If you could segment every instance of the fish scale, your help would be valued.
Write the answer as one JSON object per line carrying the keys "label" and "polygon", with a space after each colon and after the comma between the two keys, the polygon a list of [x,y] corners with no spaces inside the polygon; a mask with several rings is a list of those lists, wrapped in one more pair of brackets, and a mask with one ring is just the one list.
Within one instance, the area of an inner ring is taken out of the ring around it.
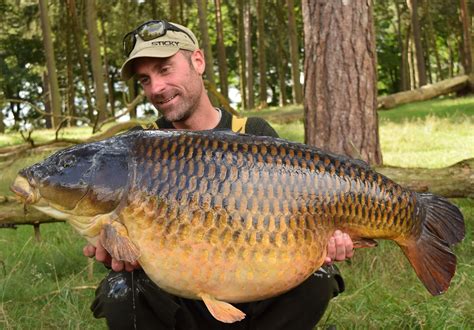
{"label": "fish scale", "polygon": [[[281,234],[280,244],[303,244],[303,236],[312,237],[312,232],[302,233],[307,229],[302,225],[306,222],[296,222],[296,211],[300,208],[294,199],[290,201],[286,200],[282,201],[281,186],[300,187],[298,194],[306,196],[315,196],[317,191],[326,192],[326,198],[320,198],[315,202],[318,213],[323,213],[329,215],[321,218],[322,222],[329,223],[334,218],[336,209],[333,203],[332,210],[323,200],[337,201],[336,194],[328,195],[332,184],[330,175],[334,175],[337,171],[335,164],[341,165],[340,161],[333,161],[328,157],[320,159],[319,155],[313,156],[308,152],[280,149],[279,155],[275,146],[270,147],[270,155],[266,145],[253,145],[233,143],[230,149],[228,143],[216,140],[199,138],[199,140],[177,137],[181,146],[178,150],[178,143],[174,141],[166,141],[162,147],[157,147],[156,140],[153,147],[158,150],[164,151],[164,155],[155,166],[154,171],[159,172],[156,168],[158,165],[171,167],[168,163],[179,162],[185,155],[194,154],[194,148],[203,146],[202,158],[195,157],[188,163],[177,168],[176,177],[184,178],[177,184],[174,178],[163,178],[163,182],[176,186],[181,190],[188,189],[190,194],[194,193],[197,185],[189,185],[189,176],[198,181],[202,180],[202,176],[196,176],[194,169],[205,162],[204,167],[210,169],[206,176],[213,182],[207,181],[209,190],[212,196],[211,201],[206,202],[210,197],[205,195],[200,201],[202,205],[209,205],[210,209],[219,209],[224,208],[229,212],[223,216],[229,219],[215,219],[213,227],[204,236],[204,242],[216,244],[220,238],[224,242],[229,241],[224,237],[237,236],[237,230],[246,230],[244,227],[231,228],[234,232],[227,228],[227,222],[236,224],[240,222],[245,225],[244,217],[239,214],[231,218],[235,207],[234,200],[229,195],[239,196],[240,191],[231,185],[236,181],[238,168],[243,166],[245,158],[239,152],[251,149],[251,154],[245,159],[249,163],[246,167],[255,165],[249,181],[256,181],[259,185],[253,185],[245,191],[248,199],[254,198],[254,207],[250,206],[250,214],[247,214],[247,221],[255,225],[245,227],[254,231],[244,233],[245,240],[251,247],[258,244],[275,246],[274,231],[265,236],[262,232],[270,227],[278,227],[274,224],[286,223],[290,231],[286,230]],[[323,179],[317,180],[312,180],[316,185],[305,185],[305,175],[301,175],[300,169],[324,169]],[[275,164],[290,164],[297,169],[282,177],[280,171],[264,171],[266,167]],[[144,147],[139,149],[138,157],[151,157],[153,153],[147,145],[148,141],[139,141]],[[142,180],[138,178],[137,185],[144,186],[154,181],[144,175]],[[262,214],[267,216],[270,212],[277,215],[264,225]],[[186,209],[176,214],[168,212],[167,217],[180,219],[181,213],[186,213]],[[281,191],[277,199],[272,200],[270,191]],[[222,161],[221,166],[208,165],[206,162],[214,162],[218,159]],[[147,173],[147,165],[143,168],[137,167],[137,173]],[[335,224],[345,221],[340,217],[336,217]],[[353,211],[348,214],[354,214],[357,204],[351,204]],[[313,265],[304,276],[308,276],[315,266]],[[306,203],[310,204],[315,201],[305,198]],[[312,157],[317,161],[317,166],[313,166]],[[309,222],[317,223],[314,216]],[[169,235],[170,231],[166,229],[165,234]],[[229,301],[227,297],[218,297]],[[262,200],[269,195],[270,199]],[[378,218],[378,213],[372,216]],[[259,253],[252,251],[255,256]],[[170,199],[175,199],[173,194]],[[271,203],[275,208],[270,208]],[[358,204],[360,210],[362,205]],[[278,178],[275,173],[279,174]]]}
{"label": "fish scale", "polygon": [[165,291],[184,297],[204,300],[214,317],[226,323],[241,320],[244,314],[227,303],[260,300],[280,294],[298,285],[323,264],[329,239],[336,229],[347,232],[359,246],[374,246],[374,238],[394,240],[404,252],[421,281],[434,296],[446,291],[455,272],[457,260],[450,247],[463,239],[465,231],[463,217],[459,210],[447,200],[430,194],[421,194],[405,189],[360,161],[329,153],[316,148],[279,139],[236,134],[222,131],[204,132],[146,130],[129,132],[103,141],[81,145],[58,152],[45,160],[21,171],[10,189],[21,198],[51,216],[66,219],[83,235],[93,243],[98,239],[116,260],[138,261],[150,278]]}

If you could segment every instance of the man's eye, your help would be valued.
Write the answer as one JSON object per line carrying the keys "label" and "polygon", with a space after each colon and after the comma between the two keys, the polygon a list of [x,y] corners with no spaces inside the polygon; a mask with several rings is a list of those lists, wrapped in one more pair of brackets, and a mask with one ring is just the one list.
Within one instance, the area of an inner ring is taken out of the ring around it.
{"label": "man's eye", "polygon": [[148,83],[149,82],[149,78],[147,77],[141,77],[143,78],[139,78],[138,81],[141,85],[144,85]]}

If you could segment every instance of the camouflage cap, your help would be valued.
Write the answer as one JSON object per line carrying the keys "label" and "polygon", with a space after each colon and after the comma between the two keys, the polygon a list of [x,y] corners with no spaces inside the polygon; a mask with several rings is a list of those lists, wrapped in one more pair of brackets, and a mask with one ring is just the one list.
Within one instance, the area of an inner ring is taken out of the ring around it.
{"label": "camouflage cap", "polygon": [[[163,35],[160,36],[147,41],[142,38],[143,34],[136,30],[131,33],[135,40],[133,48],[121,68],[121,74],[122,80],[128,80],[134,75],[133,70],[133,60],[140,57],[153,57],[162,58],[169,57],[177,53],[180,49],[193,51],[199,48],[199,46],[196,38],[192,31],[181,25],[174,23],[164,22],[178,29],[171,30],[166,28]],[[146,26],[147,22],[141,26]],[[152,22],[161,22],[159,21],[149,21]]]}

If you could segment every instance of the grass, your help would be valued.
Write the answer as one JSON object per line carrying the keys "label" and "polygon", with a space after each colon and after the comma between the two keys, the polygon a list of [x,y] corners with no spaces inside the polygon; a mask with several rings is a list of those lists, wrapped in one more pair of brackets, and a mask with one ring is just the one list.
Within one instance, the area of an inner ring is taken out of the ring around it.
{"label": "grass", "polygon": [[[458,258],[457,272],[447,293],[437,297],[430,296],[418,279],[399,248],[390,242],[381,241],[378,248],[358,250],[351,262],[339,264],[346,283],[346,291],[333,300],[318,327],[323,329],[332,324],[341,329],[403,328],[418,329],[474,329],[474,316],[472,312],[474,285],[474,230],[474,199],[454,199],[454,203],[460,207],[466,219],[466,239],[454,249]],[[106,329],[104,321],[94,319],[89,309],[95,291],[89,287],[95,287],[107,272],[101,265],[95,265],[92,279],[87,277],[87,260],[82,255],[82,247],[86,242],[76,234],[69,225],[60,223],[41,226],[43,241],[37,244],[34,240],[31,226],[21,226],[16,230],[0,229],[0,329]],[[408,105],[380,113],[380,135],[385,164],[409,167],[444,167],[465,158],[474,157],[474,97],[468,98],[435,100]],[[0,182],[0,195],[8,194],[8,186],[18,170],[43,158],[44,154],[33,158],[23,159],[1,169]],[[280,135],[291,140],[303,141],[303,125],[296,121],[289,124],[274,124]],[[18,143],[21,139],[16,134],[0,135],[0,146]],[[81,136],[91,131],[86,129],[68,129],[65,134],[69,137]],[[47,140],[55,133],[38,130],[36,138]],[[257,114],[272,115],[276,109],[267,109]],[[299,111],[294,107],[286,110],[294,112]]]}

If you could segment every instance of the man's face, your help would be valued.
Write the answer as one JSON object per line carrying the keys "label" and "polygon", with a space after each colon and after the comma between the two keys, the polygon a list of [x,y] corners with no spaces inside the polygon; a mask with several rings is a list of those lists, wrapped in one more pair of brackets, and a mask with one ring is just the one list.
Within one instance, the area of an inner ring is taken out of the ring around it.
{"label": "man's face", "polygon": [[184,121],[190,117],[198,107],[204,90],[201,75],[204,70],[204,62],[201,51],[197,51],[187,54],[180,51],[173,56],[166,58],[153,58],[149,57],[137,58],[134,62],[133,66],[135,75],[142,86],[148,99],[168,121],[175,122]]}

